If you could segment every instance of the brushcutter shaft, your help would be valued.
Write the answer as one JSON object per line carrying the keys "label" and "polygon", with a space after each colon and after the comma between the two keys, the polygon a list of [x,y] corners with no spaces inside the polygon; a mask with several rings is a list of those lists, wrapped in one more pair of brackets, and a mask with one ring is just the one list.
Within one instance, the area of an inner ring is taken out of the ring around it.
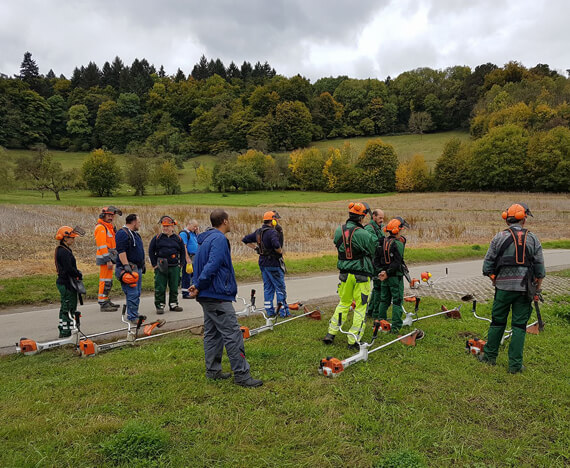
{"label": "brushcutter shaft", "polygon": [[460,307],[456,307],[455,309],[450,310],[446,310],[429,315],[417,318],[416,321],[417,321],[445,314],[448,314],[455,311],[459,311],[460,309]]}

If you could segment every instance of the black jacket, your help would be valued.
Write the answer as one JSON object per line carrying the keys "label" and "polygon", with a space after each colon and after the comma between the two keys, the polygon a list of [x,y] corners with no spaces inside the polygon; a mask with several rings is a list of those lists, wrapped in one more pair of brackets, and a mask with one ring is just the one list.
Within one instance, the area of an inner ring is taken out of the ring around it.
{"label": "black jacket", "polygon": [[185,257],[185,246],[181,238],[176,234],[172,234],[170,237],[162,233],[153,237],[149,246],[149,258],[153,267],[157,265],[157,258],[167,258],[169,266],[176,266],[180,264],[180,259]]}
{"label": "black jacket", "polygon": [[70,281],[70,277],[82,279],[82,273],[77,269],[76,260],[70,248],[62,243],[55,249],[55,262],[58,275],[56,283],[61,285],[65,285],[68,289],[73,290]]}

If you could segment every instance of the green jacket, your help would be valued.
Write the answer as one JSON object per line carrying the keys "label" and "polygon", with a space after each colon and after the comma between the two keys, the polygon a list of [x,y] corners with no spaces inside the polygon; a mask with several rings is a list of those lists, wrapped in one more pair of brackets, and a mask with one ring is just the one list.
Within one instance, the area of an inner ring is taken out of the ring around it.
{"label": "green jacket", "polygon": [[[382,240],[385,236],[381,226],[378,225],[375,221],[371,220],[370,223],[365,226],[365,230],[371,233],[375,240],[377,246],[380,246]],[[376,267],[374,272],[375,276],[380,272]]]}
{"label": "green jacket", "polygon": [[[364,275],[372,278],[374,274],[373,260],[377,244],[377,239],[373,236],[365,229],[360,225],[350,220],[346,222],[347,228],[358,227],[353,233],[352,242],[353,256],[360,257],[352,260],[343,260],[339,259],[337,262],[337,268],[343,273],[348,273]],[[345,253],[344,243],[342,241],[342,226],[338,226],[335,232],[334,239],[334,243],[340,255]]]}

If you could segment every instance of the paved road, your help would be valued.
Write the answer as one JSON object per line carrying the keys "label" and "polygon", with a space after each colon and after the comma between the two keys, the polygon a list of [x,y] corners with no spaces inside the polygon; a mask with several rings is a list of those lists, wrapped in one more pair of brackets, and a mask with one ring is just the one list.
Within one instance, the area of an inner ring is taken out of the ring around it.
{"label": "paved road", "polygon": [[[21,337],[28,337],[40,342],[56,339],[59,307],[20,307],[4,310],[0,316],[3,325],[0,329],[0,354],[15,352],[15,342]],[[318,304],[327,299],[334,300],[338,279],[338,274],[327,274],[318,276],[296,277],[287,279],[287,286],[289,303],[301,299],[309,304]],[[449,274],[448,278],[442,279],[439,284],[449,282],[450,287],[456,285],[459,280],[467,280],[481,277],[481,260],[475,260],[414,266],[410,268],[411,277],[419,278],[422,271],[430,271],[435,279],[444,275],[447,267]],[[82,315],[82,330],[87,333],[95,333],[122,328],[119,312],[100,312],[96,302],[89,302],[80,308]],[[202,312],[199,304],[192,300],[180,300],[181,305],[185,308],[183,312],[168,312],[162,316],[168,321],[169,328],[201,324]],[[544,250],[547,269],[552,270],[570,268],[570,249]],[[263,304],[263,287],[261,282],[239,284],[237,294],[248,299],[252,288],[257,290],[257,305]],[[145,295],[141,301],[141,313],[153,320],[159,317],[155,313],[152,295]],[[120,297],[116,294],[115,302],[123,303]],[[236,310],[244,307],[239,301],[236,306]],[[116,292],[118,286],[115,282],[114,288]]]}

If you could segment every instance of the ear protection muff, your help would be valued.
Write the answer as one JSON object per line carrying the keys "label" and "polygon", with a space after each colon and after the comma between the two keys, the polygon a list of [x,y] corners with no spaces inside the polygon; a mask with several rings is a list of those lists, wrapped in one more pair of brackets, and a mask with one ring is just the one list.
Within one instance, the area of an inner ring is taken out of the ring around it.
{"label": "ear protection muff", "polygon": [[502,212],[502,218],[506,220],[509,218],[513,218],[518,221],[519,221],[525,218],[530,214],[530,210],[525,206],[521,204],[512,204],[507,210]]}
{"label": "ear protection muff", "polygon": [[274,218],[271,222],[272,226],[276,226],[277,224],[277,222]]}

